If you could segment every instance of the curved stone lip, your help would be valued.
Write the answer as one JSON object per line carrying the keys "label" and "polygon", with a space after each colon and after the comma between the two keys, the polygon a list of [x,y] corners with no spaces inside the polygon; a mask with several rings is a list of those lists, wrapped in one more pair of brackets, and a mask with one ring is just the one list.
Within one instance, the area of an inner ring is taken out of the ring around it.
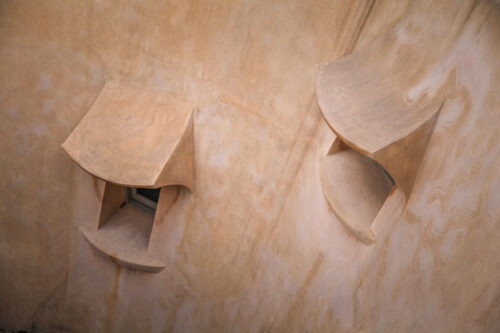
{"label": "curved stone lip", "polygon": [[[184,176],[177,179],[169,179],[167,168],[173,164],[187,162],[181,155],[192,153],[185,141],[193,141],[193,105],[179,97],[171,94],[140,87],[135,87],[120,81],[107,81],[92,107],[62,145],[66,153],[83,169],[100,179],[124,186],[154,188],[169,185],[184,185],[192,190],[192,182]],[[192,163],[192,158],[187,158],[188,163]]]}
{"label": "curved stone lip", "polygon": [[346,228],[358,239],[367,245],[375,243],[375,235],[371,227],[387,198],[394,186],[380,166],[370,158],[354,150],[353,149],[336,151],[331,154],[320,157],[319,170],[321,185],[324,195],[331,209]]}
{"label": "curved stone lip", "polygon": [[118,265],[132,269],[153,273],[161,272],[166,266],[165,264],[146,253],[141,253],[143,254],[128,257],[117,253],[121,251],[113,249],[112,243],[101,240],[97,231],[92,231],[82,227],[80,228],[83,235],[86,240],[98,253],[104,257],[107,257]]}
{"label": "curved stone lip", "polygon": [[[384,85],[386,77],[359,60],[365,56],[361,54],[356,54],[328,64],[320,65],[316,84],[317,98],[321,113],[331,130],[347,144],[356,150],[368,156],[372,156],[377,152],[409,136],[428,122],[440,108],[444,99],[437,95],[432,98],[423,97],[411,103],[406,103],[403,99],[404,93],[395,90],[389,85]],[[366,81],[362,78],[370,78]]]}

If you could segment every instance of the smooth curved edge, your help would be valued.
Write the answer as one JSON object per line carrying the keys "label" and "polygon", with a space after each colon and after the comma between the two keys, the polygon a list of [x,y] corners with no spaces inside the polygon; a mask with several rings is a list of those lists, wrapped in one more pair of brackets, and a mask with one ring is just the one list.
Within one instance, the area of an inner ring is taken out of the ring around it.
{"label": "smooth curved edge", "polygon": [[[333,121],[328,116],[328,112],[324,112],[329,108],[324,101],[323,93],[327,90],[323,88],[324,84],[322,82],[323,76],[326,75],[326,69],[331,66],[335,66],[338,61],[335,61],[319,65],[318,70],[317,78],[315,83],[317,100],[321,115],[329,127],[341,140],[352,148],[363,154],[372,158],[376,152],[384,149],[392,144],[401,140],[411,135],[430,121],[441,108],[445,98],[435,98],[431,100],[424,106],[420,107],[418,113],[424,113],[428,116],[420,118],[418,122],[416,122],[407,128],[405,132],[399,136],[392,139],[392,141],[388,141],[385,145],[374,150],[369,149],[355,142],[349,138],[348,134],[342,132],[336,128]],[[428,112],[420,112],[427,109],[434,109],[434,111]],[[344,60],[346,59],[344,58],[339,60]]]}
{"label": "smooth curved edge", "polygon": [[335,207],[335,205],[330,199],[328,194],[330,190],[323,185],[324,183],[323,178],[324,170],[322,160],[326,156],[321,156],[320,165],[320,180],[322,191],[327,202],[329,206],[332,210],[335,215],[340,221],[356,238],[362,242],[367,245],[372,245],[376,241],[376,237],[370,227],[366,228],[359,228],[353,225],[346,220],[338,211]]}
{"label": "smooth curved edge", "polygon": [[183,134],[177,141],[173,150],[169,157],[165,163],[163,168],[156,177],[154,181],[137,183],[138,182],[129,182],[125,180],[121,179],[116,179],[108,175],[103,175],[99,174],[93,170],[91,170],[89,166],[82,164],[81,161],[72,154],[71,150],[66,147],[66,140],[61,146],[65,153],[82,169],[86,172],[97,178],[106,182],[109,182],[121,186],[130,187],[153,188],[159,188],[159,187],[175,185],[186,187],[188,189],[192,192],[194,191],[194,181],[184,183],[178,182],[171,182],[159,183],[157,182],[159,177],[162,173],[165,168],[171,163],[171,158],[175,153],[179,154],[179,147],[186,135],[186,131],[188,131],[190,126],[193,126],[192,122],[193,122],[192,113],[184,129]]}
{"label": "smooth curved edge", "polygon": [[[194,111],[192,111],[185,127],[182,135],[176,143],[169,158],[165,161],[163,169],[157,176],[155,180],[155,187],[172,186],[172,185],[183,186],[193,193],[195,189],[194,173],[195,175],[194,166]],[[185,165],[181,172],[184,176],[181,175],[179,182],[179,177],[174,177],[175,181],[169,180],[169,177],[164,177],[169,174],[176,173],[182,159],[187,154],[191,155],[188,162],[192,172],[184,173]]]}
{"label": "smooth curved edge", "polygon": [[61,146],[66,154],[83,170],[89,174],[101,180],[121,186],[130,187],[155,188],[156,188],[155,184],[150,182],[146,183],[141,183],[127,182],[122,180],[112,179],[110,177],[101,175],[94,171],[89,169],[89,167],[81,164],[79,160],[73,156],[71,152],[67,149],[63,143]]}
{"label": "smooth curved edge", "polygon": [[89,231],[84,228],[80,228],[83,235],[86,240],[97,253],[104,257],[108,258],[116,264],[120,266],[126,267],[130,269],[153,273],[157,273],[163,270],[166,266],[166,265],[151,257],[147,254],[144,254],[144,261],[139,261],[123,257],[118,254],[114,253],[108,249],[102,246],[93,236],[93,232]]}

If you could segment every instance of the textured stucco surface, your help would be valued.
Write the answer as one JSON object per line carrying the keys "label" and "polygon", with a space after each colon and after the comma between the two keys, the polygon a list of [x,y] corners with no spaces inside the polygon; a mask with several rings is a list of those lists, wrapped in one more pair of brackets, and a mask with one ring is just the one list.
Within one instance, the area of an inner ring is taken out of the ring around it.
{"label": "textured stucco surface", "polygon": [[[333,138],[319,112],[314,91],[317,64],[337,59],[368,43],[406,12],[409,1],[396,4],[391,1],[191,1],[0,1],[0,153],[0,328],[35,329],[43,331],[108,332],[340,331],[493,332],[500,330],[500,167],[500,75],[498,42],[500,17],[491,5],[481,1],[476,7],[486,12],[483,25],[465,38],[455,61],[455,82],[442,109],[412,193],[406,205],[400,190],[393,192],[374,230],[378,241],[369,247],[354,239],[329,210],[318,177],[318,159]],[[156,275],[123,269],[96,255],[80,234],[79,227],[93,224],[97,217],[104,184],[79,169],[59,147],[89,109],[107,79],[131,80],[136,84],[185,96],[199,107],[195,115],[195,192],[183,191],[178,202],[165,219],[164,258],[168,268]]]}

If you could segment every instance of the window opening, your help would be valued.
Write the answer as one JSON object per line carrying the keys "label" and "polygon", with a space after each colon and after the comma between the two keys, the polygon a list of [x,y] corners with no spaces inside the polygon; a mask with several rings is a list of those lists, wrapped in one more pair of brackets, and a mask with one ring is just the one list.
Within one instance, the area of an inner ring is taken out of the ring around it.
{"label": "window opening", "polygon": [[152,189],[146,188],[127,188],[127,202],[139,207],[150,213],[154,214],[156,210],[160,193],[161,188]]}

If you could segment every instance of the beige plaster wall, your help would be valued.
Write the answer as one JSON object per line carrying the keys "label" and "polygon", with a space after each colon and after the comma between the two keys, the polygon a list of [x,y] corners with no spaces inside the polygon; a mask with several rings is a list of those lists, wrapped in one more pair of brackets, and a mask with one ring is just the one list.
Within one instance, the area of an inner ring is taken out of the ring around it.
{"label": "beige plaster wall", "polygon": [[[499,70],[498,56],[499,17],[492,5],[484,2],[474,5],[487,13],[480,30],[464,39],[456,67],[456,80],[438,121],[416,185],[406,206],[399,190],[392,194],[383,214],[388,217],[375,226],[378,241],[369,248],[352,237],[328,208],[319,181],[317,160],[333,137],[322,120],[314,93],[316,64],[340,58],[372,40],[406,12],[410,1],[204,1],[0,1],[0,148],[0,327],[42,331],[113,332],[336,331],[340,332],[379,331],[492,331],[500,330],[500,230]],[[195,116],[195,193],[184,192],[165,222],[170,226],[163,245],[167,269],[155,275],[123,269],[96,255],[77,229],[96,220],[104,185],[75,166],[59,147],[95,100],[106,79],[119,78],[160,90],[184,95],[200,107]],[[460,5],[474,7],[472,2],[459,1]]]}

